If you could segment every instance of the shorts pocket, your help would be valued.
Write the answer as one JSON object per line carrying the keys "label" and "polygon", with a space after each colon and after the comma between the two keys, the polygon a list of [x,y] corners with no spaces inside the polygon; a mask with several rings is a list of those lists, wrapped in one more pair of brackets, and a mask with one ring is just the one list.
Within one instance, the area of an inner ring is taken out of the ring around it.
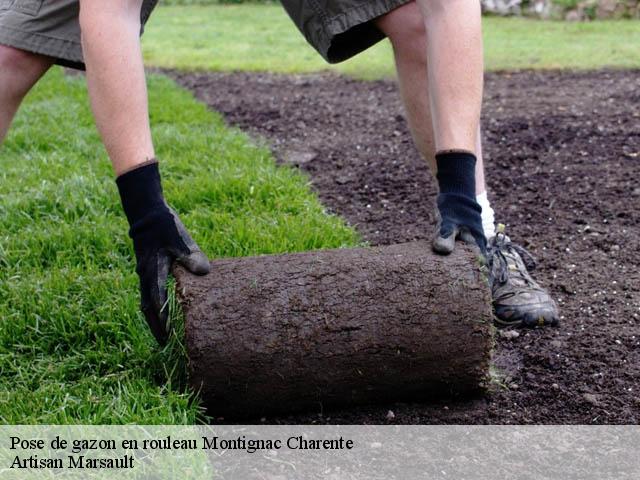
{"label": "shorts pocket", "polygon": [[0,10],[6,10],[10,8],[14,1],[15,0],[0,0]]}
{"label": "shorts pocket", "polygon": [[38,14],[43,4],[44,0],[15,0],[13,5],[12,10],[29,15],[34,16]]}

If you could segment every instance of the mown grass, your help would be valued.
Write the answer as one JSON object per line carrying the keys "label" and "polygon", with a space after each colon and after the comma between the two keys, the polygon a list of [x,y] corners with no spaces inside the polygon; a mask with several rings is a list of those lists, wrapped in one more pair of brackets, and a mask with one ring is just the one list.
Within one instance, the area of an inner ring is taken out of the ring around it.
{"label": "mown grass", "polygon": [[[237,6],[202,6],[160,7],[151,18],[143,40],[146,62],[152,65],[173,68],[230,71],[235,70],[270,71],[286,73],[300,73],[331,69],[361,78],[373,79],[394,76],[394,69],[391,50],[388,42],[384,41],[353,59],[336,66],[330,66],[310,47],[280,5],[258,5],[246,4]],[[488,70],[544,69],[640,68],[640,21],[603,21],[583,23],[552,22],[510,18],[487,17],[484,22],[486,65]]]}
{"label": "mown grass", "polygon": [[[109,163],[101,146],[88,107],[84,79],[64,77],[60,70],[53,70],[30,95],[0,151],[0,423],[104,423],[189,424],[202,419],[198,401],[175,382],[178,351],[159,351],[138,310],[138,294],[132,249]],[[252,144],[242,132],[228,129],[220,118],[165,78],[155,76],[150,79],[150,105],[157,152],[162,161],[166,195],[205,252],[214,257],[297,251],[357,244],[356,234],[335,216],[328,215],[309,189],[306,178],[292,169],[276,167],[267,149]]]}

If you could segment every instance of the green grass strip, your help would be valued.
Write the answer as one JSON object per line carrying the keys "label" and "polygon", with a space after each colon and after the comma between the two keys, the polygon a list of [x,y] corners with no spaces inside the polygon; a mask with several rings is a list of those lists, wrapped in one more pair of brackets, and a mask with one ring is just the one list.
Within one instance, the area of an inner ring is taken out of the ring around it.
{"label": "green grass strip", "polygon": [[[372,79],[395,76],[390,42],[384,41],[351,60],[335,66],[328,66],[304,39],[280,5],[236,5],[161,7],[152,16],[143,38],[144,52],[147,63],[158,66],[189,70],[248,71],[269,71],[285,73],[305,73],[330,69],[361,78]],[[542,21],[513,18],[485,17],[484,22],[484,39],[487,70],[551,69],[640,68],[640,22],[636,20],[580,23]]]}
{"label": "green grass strip", "polygon": [[[189,424],[202,420],[199,402],[175,379],[185,377],[178,349],[158,350],[138,309],[138,295],[133,253],[110,166],[93,124],[83,78],[67,78],[56,68],[36,87],[23,106],[5,144],[0,149],[0,423],[161,424]],[[350,246],[359,243],[356,234],[339,218],[328,214],[310,190],[307,178],[293,169],[276,166],[268,150],[251,142],[245,134],[224,125],[222,119],[164,77],[154,76],[150,78],[151,118],[167,196],[205,252],[212,257],[238,256]]]}

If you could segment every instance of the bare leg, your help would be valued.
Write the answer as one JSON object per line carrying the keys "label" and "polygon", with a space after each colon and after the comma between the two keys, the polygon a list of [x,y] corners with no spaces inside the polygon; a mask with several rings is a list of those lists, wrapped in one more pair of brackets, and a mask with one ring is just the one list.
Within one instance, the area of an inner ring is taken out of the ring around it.
{"label": "bare leg", "polygon": [[50,67],[53,62],[51,58],[35,54],[0,44],[0,145],[4,139],[13,119],[24,97]]}
{"label": "bare leg", "polygon": [[155,157],[149,125],[147,91],[140,42],[140,16],[142,0],[81,0],[80,17],[83,50],[87,71],[87,82],[96,124],[117,176]]}
{"label": "bare leg", "polygon": [[[376,20],[376,24],[389,38],[393,47],[400,93],[405,107],[409,127],[416,145],[419,151],[429,164],[432,173],[436,173],[435,155],[436,151],[429,99],[429,87],[426,44],[427,40],[425,25],[420,10],[414,1],[390,12]],[[484,168],[480,135],[477,134],[475,152],[477,157],[476,172],[476,193],[480,195],[486,191],[484,176]]]}

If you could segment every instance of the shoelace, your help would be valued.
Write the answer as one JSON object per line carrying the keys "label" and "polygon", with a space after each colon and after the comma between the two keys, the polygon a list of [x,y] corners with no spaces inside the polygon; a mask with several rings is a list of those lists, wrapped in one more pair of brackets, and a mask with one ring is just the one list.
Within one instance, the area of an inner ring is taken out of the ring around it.
{"label": "shoelace", "polygon": [[[515,244],[508,240],[504,233],[498,233],[493,241],[488,253],[489,258],[488,263],[491,272],[496,272],[496,276],[499,284],[504,284],[508,281],[509,275],[509,264],[506,255],[511,253],[515,253],[519,255],[523,261],[526,268],[527,272],[520,271],[519,262],[516,261],[516,266],[518,266],[518,275],[529,285],[531,285],[530,276],[526,273],[534,270],[536,266],[535,258],[522,246]],[[494,265],[496,265],[496,269],[494,271]]]}

